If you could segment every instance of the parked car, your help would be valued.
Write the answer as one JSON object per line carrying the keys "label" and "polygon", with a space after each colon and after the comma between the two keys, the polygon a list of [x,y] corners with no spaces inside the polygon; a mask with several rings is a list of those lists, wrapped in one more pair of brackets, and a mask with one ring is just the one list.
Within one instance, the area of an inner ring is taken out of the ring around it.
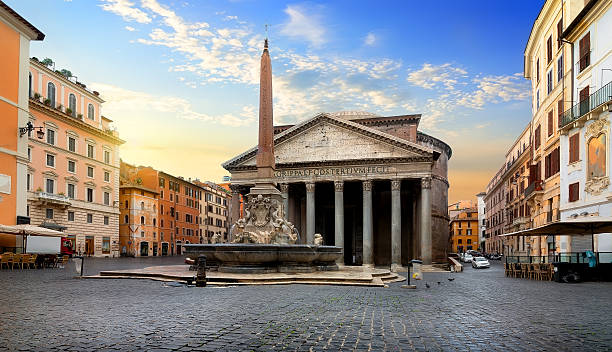
{"label": "parked car", "polygon": [[488,268],[491,266],[490,265],[489,261],[485,258],[481,256],[479,257],[474,257],[471,263],[472,263],[472,267],[477,269],[480,268]]}
{"label": "parked car", "polygon": [[465,253],[464,252],[460,252],[462,253],[459,253],[459,260],[462,262],[464,262],[464,257]]}
{"label": "parked car", "polygon": [[463,261],[466,263],[468,263],[472,262],[473,258],[474,257],[470,254],[469,253],[465,253],[463,259],[464,257]]}

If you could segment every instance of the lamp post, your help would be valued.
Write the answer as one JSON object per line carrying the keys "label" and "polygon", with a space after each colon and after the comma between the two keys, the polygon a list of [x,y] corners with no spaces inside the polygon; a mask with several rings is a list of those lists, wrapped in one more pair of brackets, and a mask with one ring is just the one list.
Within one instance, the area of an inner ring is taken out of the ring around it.
{"label": "lamp post", "polygon": [[20,137],[34,130],[37,130],[37,135],[38,139],[43,139],[44,135],[43,127],[35,127],[31,122],[27,122],[26,127],[20,127],[19,129]]}

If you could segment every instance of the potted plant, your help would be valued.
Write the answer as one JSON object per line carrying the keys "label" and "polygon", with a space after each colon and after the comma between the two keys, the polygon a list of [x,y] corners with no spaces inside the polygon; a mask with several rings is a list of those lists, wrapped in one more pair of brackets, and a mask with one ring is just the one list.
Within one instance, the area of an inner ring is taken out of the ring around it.
{"label": "potted plant", "polygon": [[83,119],[83,115],[79,113],[78,115],[77,113],[77,118],[82,120]]}
{"label": "potted plant", "polygon": [[46,105],[49,106],[51,104],[51,100],[47,98],[42,102]]}
{"label": "potted plant", "polygon": [[71,108],[67,108],[66,110],[66,114],[71,115],[72,115],[73,112]]}
{"label": "potted plant", "polygon": [[43,191],[41,187],[38,187],[36,190],[36,192],[42,192]]}
{"label": "potted plant", "polygon": [[60,104],[55,108],[58,110],[62,111],[64,107],[62,106],[64,105]]}

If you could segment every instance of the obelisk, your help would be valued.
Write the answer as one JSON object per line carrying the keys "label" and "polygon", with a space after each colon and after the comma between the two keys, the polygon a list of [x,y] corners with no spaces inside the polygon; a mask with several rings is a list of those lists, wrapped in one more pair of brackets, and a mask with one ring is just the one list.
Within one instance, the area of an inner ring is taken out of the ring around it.
{"label": "obelisk", "polygon": [[280,191],[275,187],[274,176],[275,162],[274,149],[273,110],[272,83],[271,61],[268,49],[268,40],[266,39],[264,45],[264,49],[261,56],[260,73],[260,93],[259,116],[259,131],[258,148],[256,157],[257,177],[255,183],[255,187],[251,188],[250,196],[255,196],[260,195],[280,200],[281,196]]}

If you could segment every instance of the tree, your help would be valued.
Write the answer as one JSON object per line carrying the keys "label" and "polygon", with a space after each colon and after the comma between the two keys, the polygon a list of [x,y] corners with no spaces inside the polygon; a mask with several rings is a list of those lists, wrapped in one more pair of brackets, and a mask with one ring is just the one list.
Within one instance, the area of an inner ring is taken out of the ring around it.
{"label": "tree", "polygon": [[62,69],[61,68],[60,73],[67,78],[72,77],[72,75],[71,71],[70,71],[66,69]]}
{"label": "tree", "polygon": [[41,63],[46,66],[48,67],[53,65],[55,63],[49,58],[45,58]]}

